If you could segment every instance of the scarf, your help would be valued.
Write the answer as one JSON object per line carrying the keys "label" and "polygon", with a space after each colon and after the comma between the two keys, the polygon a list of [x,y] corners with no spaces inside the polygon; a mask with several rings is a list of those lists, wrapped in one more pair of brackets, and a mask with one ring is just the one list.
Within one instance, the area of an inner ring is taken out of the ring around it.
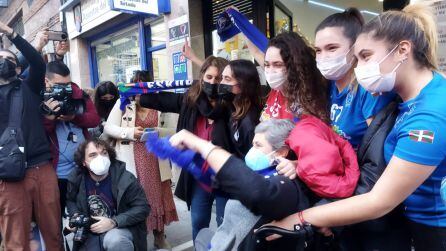
{"label": "scarf", "polygon": [[187,80],[176,80],[174,81],[162,81],[150,82],[128,83],[118,83],[118,89],[120,94],[120,98],[121,104],[120,108],[123,112],[126,106],[130,103],[130,98],[136,95],[152,93],[164,90],[170,90],[174,89],[187,88],[191,86],[193,81]]}

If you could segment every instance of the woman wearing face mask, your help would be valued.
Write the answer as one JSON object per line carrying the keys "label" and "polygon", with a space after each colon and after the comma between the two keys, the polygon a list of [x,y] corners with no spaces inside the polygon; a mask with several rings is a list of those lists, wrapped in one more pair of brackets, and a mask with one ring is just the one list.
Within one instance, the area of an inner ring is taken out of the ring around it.
{"label": "woman wearing face mask", "polygon": [[[228,250],[233,247],[221,248],[234,242],[239,250],[256,250],[265,245],[252,236],[252,230],[270,219],[276,219],[297,207],[306,207],[309,203],[306,196],[300,188],[301,181],[316,194],[321,197],[330,198],[341,198],[350,196],[355,188],[359,173],[355,152],[349,143],[331,130],[330,126],[319,119],[307,113],[307,104],[303,102],[302,114],[298,115],[299,121],[296,126],[288,120],[278,120],[272,119],[261,123],[256,129],[252,148],[248,151],[244,162],[226,151],[184,130],[171,137],[170,141],[174,147],[191,149],[201,154],[210,164],[215,173],[215,187],[229,194],[231,198],[237,199],[253,213],[262,217],[250,217],[250,213],[245,210],[238,212],[231,211],[232,215],[225,216],[225,220],[238,225],[229,231],[226,225],[222,225],[211,244],[213,249],[220,250]],[[277,157],[281,161],[284,157],[293,158],[294,155],[299,160],[298,171],[300,179],[291,180],[276,173],[275,166]],[[289,250],[296,247],[294,241],[289,239],[281,242],[266,244],[266,250]],[[233,210],[234,202],[230,202],[225,209]],[[324,149],[324,154],[320,155],[320,149]],[[313,64],[316,70],[315,60]],[[233,217],[242,218],[237,220]]]}
{"label": "woman wearing face mask", "polygon": [[[166,169],[170,171],[170,164],[166,162],[158,160],[153,154],[149,154],[145,148],[145,142],[140,140],[146,128],[152,128],[160,133],[164,133],[165,128],[159,128],[159,118],[158,111],[141,107],[137,102],[133,102],[127,106],[124,113],[119,109],[121,101],[117,101],[107,120],[104,131],[107,136],[117,140],[116,147],[120,160],[126,162],[126,168],[136,176],[143,187],[152,210],[147,220],[147,228],[154,233],[154,247],[161,249],[171,249],[170,245],[167,241],[164,231],[164,226],[178,220],[178,218],[171,189],[171,180],[162,180],[160,170]],[[136,71],[132,79],[132,83],[153,81],[153,77],[146,71]]]}
{"label": "woman wearing face mask", "polygon": [[101,136],[103,132],[106,121],[116,101],[119,97],[119,93],[117,87],[113,82],[109,81],[104,81],[99,83],[94,91],[94,102],[97,112],[101,119],[101,123],[98,127],[89,129],[90,135],[95,138],[97,138]]}
{"label": "woman wearing face mask", "polygon": [[[257,250],[262,248],[265,243],[260,244],[256,242],[256,238],[252,236],[252,229],[272,219],[280,218],[296,208],[307,208],[309,203],[299,181],[289,179],[283,176],[275,174],[276,158],[295,157],[295,156],[285,142],[294,127],[293,123],[288,120],[271,119],[263,122],[256,126],[252,147],[245,158],[245,163],[234,156],[231,165],[227,164],[223,167],[212,167],[216,174],[215,179],[218,188],[229,194],[233,199],[228,200],[225,209],[225,217],[222,224],[215,233],[208,229],[204,229],[198,234],[195,244],[195,251],[211,250]],[[170,139],[175,145],[178,139],[183,139],[188,142],[196,142],[195,146],[208,144],[208,142],[193,137],[187,132],[182,131]],[[287,241],[268,246],[269,250],[285,250],[295,243]],[[210,160],[215,157],[209,156]],[[191,143],[188,147],[193,147]]]}
{"label": "woman wearing face mask", "polygon": [[341,13],[337,13],[329,16],[320,23],[316,29],[315,42],[317,66],[326,79],[330,80],[330,86],[329,84],[331,105],[330,112],[330,118],[335,131],[350,142],[355,149],[357,149],[367,128],[374,116],[394,98],[393,94],[389,93],[379,96],[374,97],[362,87],[357,85],[353,71],[356,64],[356,60],[353,53],[353,46],[364,22],[362,15],[356,8],[350,8]]}
{"label": "woman wearing face mask", "polygon": [[389,11],[382,14],[364,27],[355,44],[355,54],[358,59],[358,65],[355,71],[358,82],[367,90],[374,92],[396,91],[403,100],[399,107],[400,111],[395,124],[384,145],[384,153],[388,166],[376,184],[370,192],[326,205],[309,209],[290,216],[273,224],[280,227],[290,229],[296,224],[308,223],[318,227],[330,227],[351,224],[381,217],[403,202],[408,226],[416,250],[444,250],[446,237],[446,206],[441,198],[441,181],[446,175],[446,137],[443,132],[446,122],[445,106],[446,80],[437,70],[437,41],[436,24],[431,11],[425,5],[416,4],[405,7],[402,11]]}
{"label": "woman wearing face mask", "polygon": [[[271,89],[264,108],[261,114],[260,120],[263,121],[273,118],[278,119],[285,119],[294,120],[294,115],[289,109],[286,100],[285,90],[283,88],[288,76],[288,70],[281,55],[281,51],[286,49],[287,45],[280,36],[277,36],[270,41],[270,45],[267,50],[264,59],[264,64],[265,78]],[[302,46],[307,46],[304,42]],[[274,42],[276,46],[272,46]]]}
{"label": "woman wearing face mask", "polygon": [[[331,124],[336,132],[351,143],[353,147],[357,150],[374,116],[394,99],[394,93],[386,93],[378,96],[374,96],[357,83],[353,70],[357,63],[354,53],[354,44],[364,22],[362,15],[356,8],[349,8],[343,12],[330,15],[320,23],[316,29],[315,43],[317,66],[326,79],[330,80],[329,84],[331,105],[330,112]],[[402,216],[399,210],[395,210],[391,215],[378,221],[373,221],[360,225],[350,226],[343,229],[340,237],[342,250],[371,250],[375,249],[384,250],[405,250],[409,248],[406,231],[400,224]],[[373,159],[373,164],[379,163],[377,159]],[[374,173],[378,172],[376,167]],[[360,159],[365,158],[359,155]],[[363,238],[364,234],[368,238]]]}
{"label": "woman wearing face mask", "polygon": [[[141,106],[157,110],[163,112],[168,112],[179,113],[177,130],[186,129],[192,132],[203,139],[210,140],[216,144],[232,152],[230,138],[227,133],[227,125],[228,117],[224,107],[217,102],[218,96],[218,84],[221,80],[221,73],[229,61],[221,58],[210,56],[204,62],[201,68],[199,81],[193,84],[185,94],[178,94],[167,92],[162,92],[155,94],[149,94],[141,95],[140,102]],[[222,196],[213,194],[208,190],[200,185],[186,172],[182,171],[176,187],[175,195],[186,202],[191,211],[193,239],[194,239],[199,230],[209,226],[213,201],[216,200],[217,225],[220,225],[223,219],[224,207],[227,199]],[[208,164],[204,163],[203,170],[208,169]]]}
{"label": "woman wearing face mask", "polygon": [[234,146],[234,152],[236,156],[243,158],[251,147],[254,134],[254,129],[259,121],[259,115],[261,110],[260,87],[260,82],[257,70],[255,66],[251,61],[245,60],[235,60],[229,62],[222,74],[222,80],[218,87],[218,93],[220,98],[229,105],[232,113],[228,124],[231,140]]}

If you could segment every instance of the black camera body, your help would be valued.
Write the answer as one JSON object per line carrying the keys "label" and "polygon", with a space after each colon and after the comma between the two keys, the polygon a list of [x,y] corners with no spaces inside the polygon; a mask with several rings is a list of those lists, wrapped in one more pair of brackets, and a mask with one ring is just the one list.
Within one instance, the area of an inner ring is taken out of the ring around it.
{"label": "black camera body", "polygon": [[78,215],[74,215],[70,218],[69,223],[69,227],[72,228],[77,228],[77,229],[74,234],[73,241],[83,243],[88,237],[89,230],[90,226],[94,223],[91,218],[85,215],[80,214]]}
{"label": "black camera body", "polygon": [[43,93],[43,97],[45,102],[52,98],[59,103],[58,106],[61,109],[56,112],[53,111],[51,115],[57,115],[55,116],[66,115],[79,115],[84,113],[84,109],[85,105],[83,99],[77,100],[73,99],[73,92],[71,84],[56,84],[49,88]]}

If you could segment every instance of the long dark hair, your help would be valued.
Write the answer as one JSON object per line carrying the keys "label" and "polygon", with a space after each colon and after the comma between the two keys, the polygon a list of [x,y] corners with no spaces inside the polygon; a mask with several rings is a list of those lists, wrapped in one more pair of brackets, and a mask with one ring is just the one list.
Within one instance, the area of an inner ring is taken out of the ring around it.
{"label": "long dark hair", "polygon": [[[95,90],[94,103],[99,116],[104,119],[108,119],[107,118],[113,107],[113,106],[119,97],[119,93],[118,89],[114,83],[110,81],[104,81],[99,83]],[[100,98],[105,95],[108,94],[115,96],[113,97],[115,98],[111,101],[105,101]],[[108,104],[113,104],[111,105]]]}
{"label": "long dark hair", "polygon": [[136,70],[135,72],[134,70],[133,76],[131,80],[132,83],[141,82],[153,82],[154,80],[153,74],[149,71],[145,70]]}
{"label": "long dark hair", "polygon": [[238,120],[242,118],[248,113],[250,109],[254,108],[261,109],[261,85],[259,76],[258,72],[254,63],[248,60],[240,59],[238,60],[234,60],[229,62],[229,66],[231,69],[233,77],[234,77],[239,85],[241,92],[240,94],[236,96],[233,103],[235,107],[235,110],[232,115],[233,119]]}
{"label": "long dark hair", "polygon": [[325,122],[330,124],[329,114],[328,83],[317,68],[314,49],[307,45],[306,40],[296,33],[292,32],[286,32],[278,35],[270,40],[269,47],[275,47],[280,49],[280,54],[287,70],[287,81],[284,86],[283,93],[287,100],[289,110],[296,113],[299,108],[305,113],[315,116]]}
{"label": "long dark hair", "polygon": [[194,106],[195,104],[202,92],[203,80],[205,73],[209,67],[213,66],[217,68],[218,70],[218,74],[221,75],[228,62],[226,59],[220,57],[210,56],[206,58],[206,59],[202,65],[200,70],[199,79],[198,81],[192,84],[187,93],[187,98],[186,96],[187,104],[190,106]]}

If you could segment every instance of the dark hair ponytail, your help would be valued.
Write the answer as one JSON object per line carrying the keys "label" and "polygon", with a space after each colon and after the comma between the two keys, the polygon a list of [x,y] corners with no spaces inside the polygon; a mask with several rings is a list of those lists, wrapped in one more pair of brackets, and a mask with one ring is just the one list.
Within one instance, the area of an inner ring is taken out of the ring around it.
{"label": "dark hair ponytail", "polygon": [[360,11],[356,8],[347,8],[344,12],[340,13],[336,13],[329,16],[322,21],[317,27],[315,33],[325,28],[330,27],[339,27],[343,28],[343,32],[344,36],[350,39],[352,45],[353,45],[363,26],[365,22],[363,17]]}

